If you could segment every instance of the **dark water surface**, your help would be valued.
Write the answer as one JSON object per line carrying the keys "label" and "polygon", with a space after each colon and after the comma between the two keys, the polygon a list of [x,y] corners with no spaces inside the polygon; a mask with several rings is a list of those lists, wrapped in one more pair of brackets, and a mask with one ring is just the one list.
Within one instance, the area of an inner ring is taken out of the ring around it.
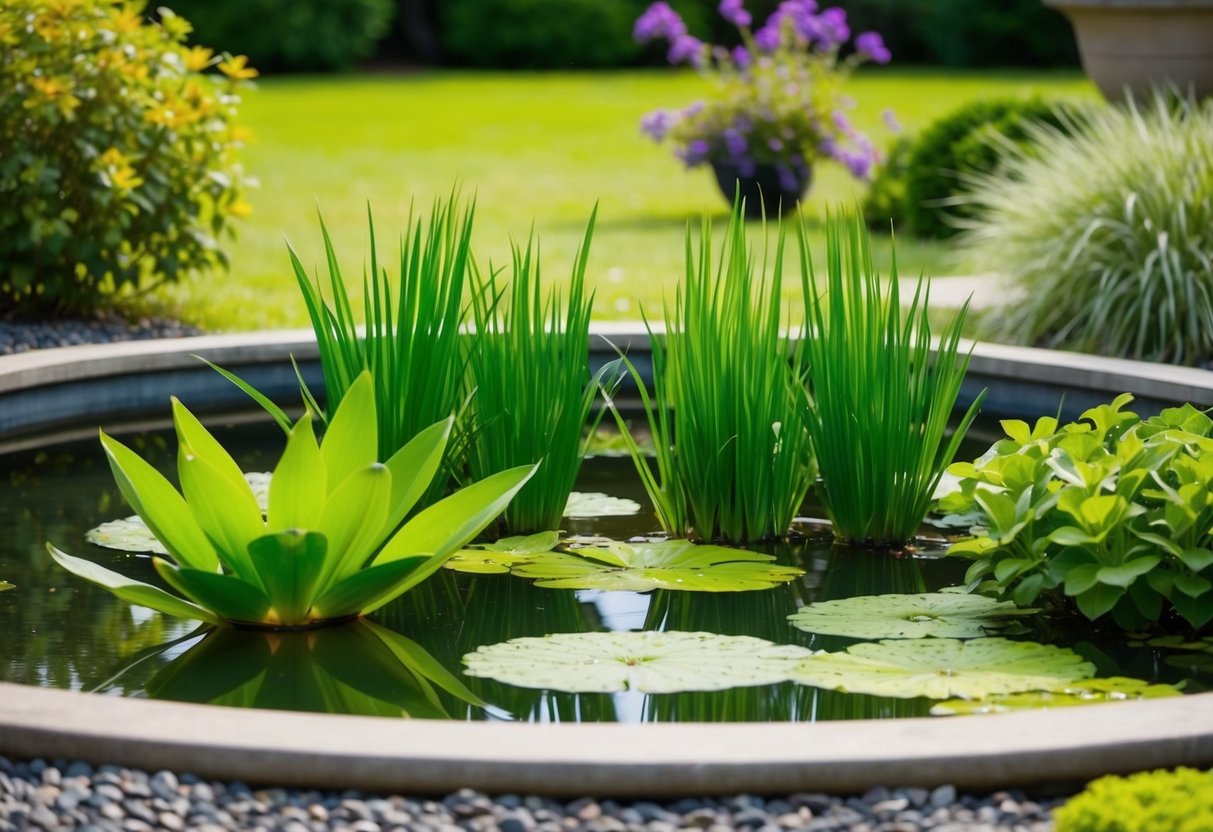
{"label": "dark water surface", "polygon": [[[105,521],[129,515],[95,438],[0,456],[0,578],[16,586],[0,594],[0,680],[41,686],[229,705],[392,716],[547,721],[803,721],[926,715],[932,702],[830,692],[793,684],[682,694],[568,694],[526,689],[460,675],[461,656],[483,645],[523,636],[604,630],[663,629],[752,636],[819,649],[842,649],[855,640],[811,635],[789,625],[787,616],[808,601],[881,593],[927,591],[959,583],[967,561],[942,558],[943,544],[925,543],[914,557],[854,551],[833,544],[819,526],[803,525],[801,537],[764,549],[807,571],[802,580],[770,590],[739,593],[650,592],[646,593],[550,590],[507,575],[472,576],[445,570],[361,623],[303,633],[265,633],[222,628],[212,631],[127,604],[55,566],[46,551],[45,542],[146,581],[160,583],[147,557],[124,554],[85,543],[85,531]],[[1098,676],[1122,675],[1171,683],[1186,681],[1189,692],[1213,685],[1213,655],[1163,652],[1133,645],[1113,630],[1103,634],[1088,622],[1035,616],[1027,638],[1071,646],[1096,664]],[[566,532],[625,538],[657,531],[642,490],[627,459],[597,458],[587,462],[577,488],[636,500],[646,507],[638,517],[566,521]],[[211,426],[246,471],[271,471],[283,447],[283,435],[272,425]],[[168,431],[124,435],[122,439],[167,474],[174,468],[175,442]],[[444,674],[454,674],[486,704],[470,706],[441,687]],[[989,432],[964,447],[961,458],[977,456],[990,442]]]}

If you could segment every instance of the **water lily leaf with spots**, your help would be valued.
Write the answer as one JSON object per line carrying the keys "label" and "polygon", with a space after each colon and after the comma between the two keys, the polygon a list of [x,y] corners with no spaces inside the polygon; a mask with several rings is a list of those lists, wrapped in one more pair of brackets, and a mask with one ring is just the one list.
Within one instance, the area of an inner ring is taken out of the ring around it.
{"label": "water lily leaf with spots", "polygon": [[953,639],[886,640],[856,644],[843,652],[816,654],[793,668],[790,678],[802,684],[828,689],[900,698],[924,697],[937,699],[986,697],[993,694],[1052,689],[1059,684],[1087,679],[1094,675],[1094,666],[1069,649],[1030,642],[1017,642],[995,636],[964,641]]}
{"label": "water lily leaf with spots", "polygon": [[1121,677],[1110,677],[1060,685],[1048,690],[993,695],[978,699],[951,699],[934,705],[929,713],[939,716],[1002,713],[1023,710],[1063,707],[1110,702],[1160,698],[1183,695],[1179,688],[1166,684],[1152,684],[1143,680]]}
{"label": "water lily leaf with spots", "polygon": [[619,590],[642,592],[654,589],[719,592],[761,590],[796,579],[804,573],[802,569],[775,564],[772,556],[728,547],[694,544],[684,539],[642,543],[613,542],[606,546],[573,549],[571,553],[552,552],[540,555],[511,569],[514,575],[536,580],[538,586],[552,588]]}
{"label": "water lily leaf with spots", "polygon": [[811,651],[797,646],[779,645],[750,636],[726,636],[702,632],[620,632],[572,633],[518,639],[482,647],[464,656],[465,674],[523,687],[576,693],[634,691],[653,693],[722,690],[735,687],[775,684],[786,680],[793,664],[812,655]]}
{"label": "water lily leaf with spots", "polygon": [[1002,602],[982,596],[940,592],[919,594],[891,594],[859,596],[808,604],[789,617],[789,621],[799,629],[814,633],[864,639],[910,639],[930,637],[966,639],[1023,629],[1016,619],[1037,610],[1020,608],[1011,602]]}
{"label": "water lily leaf with spots", "polygon": [[612,516],[631,516],[640,512],[642,505],[631,499],[614,497],[600,492],[571,492],[562,516],[577,519],[588,519]]}
{"label": "water lily leaf with spots", "polygon": [[451,557],[444,565],[447,569],[476,574],[501,574],[509,572],[512,566],[529,561],[536,555],[553,550],[559,543],[559,532],[547,531],[531,535],[504,538],[492,543],[480,544],[464,548]]}

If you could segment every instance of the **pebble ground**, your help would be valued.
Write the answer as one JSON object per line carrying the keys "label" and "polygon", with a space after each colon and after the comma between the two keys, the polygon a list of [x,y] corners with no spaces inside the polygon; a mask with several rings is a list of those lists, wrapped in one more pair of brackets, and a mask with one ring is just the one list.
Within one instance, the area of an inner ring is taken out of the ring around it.
{"label": "pebble ground", "polygon": [[876,787],[857,797],[804,793],[780,797],[737,796],[656,801],[584,798],[568,801],[508,794],[492,797],[466,789],[442,798],[274,788],[204,779],[168,771],[149,772],[109,765],[95,766],[79,761],[11,760],[0,755],[0,830],[86,830],[90,832],[225,832],[229,830],[281,830],[285,832],[403,832],[697,832],[786,832],[791,829],[812,832],[1044,832],[1051,829],[1050,812],[1062,797],[1029,797],[1014,790],[972,796],[947,785],[932,789]]}
{"label": "pebble ground", "polygon": [[0,355],[8,355],[38,349],[133,340],[180,337],[201,334],[199,329],[175,321],[157,318],[144,318],[132,321],[110,313],[94,319],[78,319],[32,322],[0,321]]}

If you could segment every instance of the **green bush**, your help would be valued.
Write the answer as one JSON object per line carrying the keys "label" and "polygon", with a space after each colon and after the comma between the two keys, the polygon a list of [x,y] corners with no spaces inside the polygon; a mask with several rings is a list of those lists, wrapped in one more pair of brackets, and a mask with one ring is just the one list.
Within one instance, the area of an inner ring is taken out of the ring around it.
{"label": "green bush", "polygon": [[941,499],[939,509],[973,520],[977,536],[954,544],[949,553],[976,558],[965,578],[969,585],[1026,606],[1047,600],[1059,606],[1074,606],[1092,621],[1109,614],[1123,629],[1136,630],[1156,623],[1175,624],[1174,613],[1197,630],[1213,619],[1213,418],[1187,404],[1144,420],[1124,408],[1133,398],[1125,393],[1111,403],[1085,411],[1080,421],[1059,427],[1056,418],[1044,417],[1033,426],[1012,419],[1001,423],[1007,435],[974,463],[956,463],[947,470],[960,478],[960,490]]}
{"label": "green bush", "polygon": [[[890,215],[899,228],[921,237],[945,238],[957,233],[956,223],[967,218],[973,211],[958,200],[971,176],[997,172],[1008,142],[1030,154],[1030,126],[1038,122],[1048,123],[1064,133],[1064,114],[1069,108],[1037,99],[1007,99],[975,100],[933,123],[914,139],[903,153],[902,188],[903,197],[900,205],[884,206],[870,198],[864,210],[868,221],[887,223]],[[896,159],[892,158],[878,179],[897,177]],[[889,192],[890,184],[881,182],[881,189],[872,189],[880,198]],[[890,207],[895,211],[887,215],[876,212]]]}
{"label": "green bush", "polygon": [[[242,81],[257,74],[239,57],[213,57],[210,50],[183,46],[190,24],[170,13],[154,24],[142,19],[142,5],[89,0],[67,3],[48,0],[14,0],[0,6],[0,298],[17,314],[77,311],[95,307],[120,290],[137,287],[148,278],[173,282],[187,273],[226,263],[216,239],[229,229],[230,222],[251,210],[241,195],[248,183],[235,157],[243,137],[234,122]],[[204,72],[215,65],[221,74]]]}
{"label": "green bush", "polygon": [[632,62],[641,53],[641,47],[632,40],[632,25],[642,7],[633,0],[446,0],[439,9],[440,38],[451,58],[461,64],[485,67],[542,68],[591,68],[616,66]]}
{"label": "green bush", "polygon": [[862,203],[862,212],[865,223],[874,230],[889,231],[891,221],[897,230],[904,230],[906,225],[906,176],[908,159],[914,143],[908,138],[903,136],[898,138],[888,152],[886,160],[875,169]]}
{"label": "green bush", "polygon": [[389,31],[395,12],[394,0],[167,0],[166,5],[194,21],[193,42],[249,55],[252,62],[267,71],[307,71],[347,69],[373,54],[378,43]]}
{"label": "green bush", "polygon": [[1179,768],[1173,771],[1143,772],[1126,777],[1108,776],[1097,779],[1056,811],[1054,817],[1056,832],[1203,832],[1213,828],[1213,772],[1203,772],[1188,768]]}
{"label": "green bush", "polygon": [[1041,151],[1013,147],[996,173],[978,176],[967,198],[975,217],[964,241],[972,259],[979,266],[1004,273],[1018,284],[1022,296],[986,320],[986,334],[993,339],[1163,362],[1199,364],[1213,357],[1213,182],[1213,102],[1195,103],[1160,94],[1147,104],[1102,108],[1058,127],[1042,125],[1025,128]]}

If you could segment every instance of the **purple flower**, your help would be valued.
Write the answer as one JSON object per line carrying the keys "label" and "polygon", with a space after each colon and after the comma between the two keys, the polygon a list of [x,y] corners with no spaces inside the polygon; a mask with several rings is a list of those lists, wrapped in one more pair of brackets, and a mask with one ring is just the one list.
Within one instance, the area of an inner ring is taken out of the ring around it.
{"label": "purple flower", "polygon": [[673,64],[688,62],[697,67],[703,63],[703,43],[698,39],[692,36],[684,34],[678,36],[672,40],[667,56],[668,61]]}
{"label": "purple flower", "polygon": [[868,179],[874,162],[874,155],[870,149],[853,152],[843,152],[841,161],[856,179]]}
{"label": "purple flower", "polygon": [[885,108],[882,112],[882,117],[887,128],[892,132],[897,133],[901,132],[902,128],[894,112],[891,108]]}
{"label": "purple flower", "polygon": [[754,36],[756,45],[762,50],[768,52],[776,50],[780,43],[781,38],[778,25],[772,26],[769,20]]}
{"label": "purple flower", "polygon": [[634,39],[642,43],[661,38],[665,38],[671,41],[686,34],[687,30],[684,23],[677,13],[665,2],[655,2],[637,19],[634,29]]}
{"label": "purple flower", "polygon": [[[761,29],[755,35],[755,42],[765,51],[775,51],[782,41],[782,26],[790,25],[794,33],[803,40],[812,38],[815,25],[814,13],[817,8],[816,0],[784,0],[768,18]],[[785,24],[785,20],[791,23]]]}
{"label": "purple flower", "polygon": [[663,140],[676,120],[675,115],[664,109],[658,109],[644,116],[641,121],[641,130],[659,142]]}
{"label": "purple flower", "polygon": [[784,147],[784,143],[777,138],[772,138],[767,141],[768,146],[773,152],[778,153],[782,151]]}
{"label": "purple flower", "polygon": [[738,172],[740,176],[748,178],[753,176],[756,171],[756,164],[754,160],[748,157],[738,160]]}
{"label": "purple flower", "polygon": [[738,28],[745,28],[750,26],[752,19],[750,13],[743,8],[743,0],[721,0],[718,7],[719,12],[721,16]]}
{"label": "purple flower", "polygon": [[781,189],[787,192],[797,192],[800,188],[800,180],[792,170],[781,164],[776,166],[776,171],[778,175]]}
{"label": "purple flower", "polygon": [[838,8],[831,8],[823,11],[815,19],[811,39],[815,39],[827,48],[832,48],[848,40],[850,36],[850,30],[844,9]]}
{"label": "purple flower", "polygon": [[722,136],[726,151],[730,157],[736,158],[744,156],[748,149],[748,143],[745,137],[736,129],[730,128],[723,131]]}
{"label": "purple flower", "polygon": [[859,54],[865,56],[877,64],[887,64],[891,59],[892,55],[885,45],[880,34],[872,31],[862,33],[855,38],[855,48]]}
{"label": "purple flower", "polygon": [[840,110],[835,110],[832,114],[833,123],[837,130],[845,135],[851,135],[853,129],[846,114]]}
{"label": "purple flower", "polygon": [[732,59],[735,65],[741,69],[749,68],[751,61],[751,56],[747,49],[743,46],[737,46],[732,53]]}
{"label": "purple flower", "polygon": [[710,148],[707,142],[701,139],[695,139],[688,144],[683,154],[683,160],[688,167],[695,166],[703,163],[707,160]]}

